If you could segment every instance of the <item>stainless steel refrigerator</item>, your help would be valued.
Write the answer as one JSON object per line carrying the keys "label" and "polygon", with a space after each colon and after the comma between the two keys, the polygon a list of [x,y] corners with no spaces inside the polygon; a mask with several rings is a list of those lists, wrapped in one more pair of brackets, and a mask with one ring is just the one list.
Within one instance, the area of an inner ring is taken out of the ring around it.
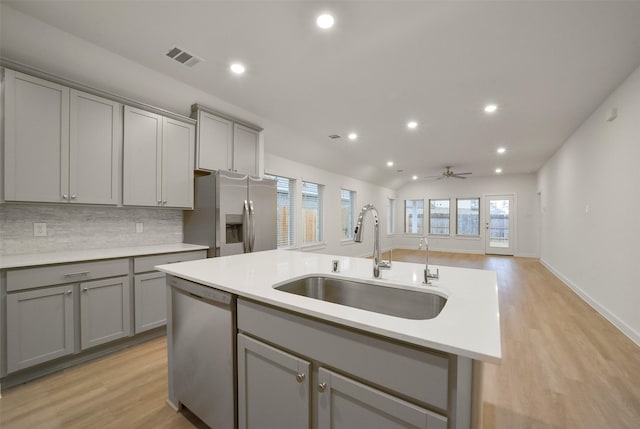
{"label": "stainless steel refrigerator", "polygon": [[183,222],[184,243],[209,245],[208,257],[221,256],[276,249],[277,223],[277,188],[274,180],[250,176],[224,171],[219,171],[208,175],[195,177],[195,187],[194,210],[184,211]]}

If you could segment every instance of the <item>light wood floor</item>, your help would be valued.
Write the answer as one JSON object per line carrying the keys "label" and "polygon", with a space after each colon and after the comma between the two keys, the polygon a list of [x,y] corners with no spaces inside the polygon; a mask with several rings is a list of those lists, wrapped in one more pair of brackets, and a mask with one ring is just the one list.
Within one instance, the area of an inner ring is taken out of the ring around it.
{"label": "light wood floor", "polygon": [[[511,429],[527,428],[640,429],[640,349],[565,286],[535,259],[431,252],[430,262],[434,264],[495,270],[498,274],[502,335],[503,357],[501,365],[484,364],[483,401],[483,427]],[[183,428],[204,427],[194,416],[175,413],[166,403],[166,340],[161,338],[116,354],[6,391],[0,401],[0,428]],[[396,250],[393,255],[394,260],[423,263],[424,252]]]}

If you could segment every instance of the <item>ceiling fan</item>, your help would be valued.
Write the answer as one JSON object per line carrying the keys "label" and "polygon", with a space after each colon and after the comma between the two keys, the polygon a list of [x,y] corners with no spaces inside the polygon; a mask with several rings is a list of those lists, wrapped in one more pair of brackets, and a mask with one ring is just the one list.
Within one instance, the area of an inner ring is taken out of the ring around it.
{"label": "ceiling fan", "polygon": [[450,178],[465,179],[468,177],[464,177],[473,174],[470,172],[460,173],[456,173],[452,170],[450,166],[446,166],[444,172],[439,176],[430,176],[428,177],[435,178],[437,179],[435,180],[441,180],[446,178]]}

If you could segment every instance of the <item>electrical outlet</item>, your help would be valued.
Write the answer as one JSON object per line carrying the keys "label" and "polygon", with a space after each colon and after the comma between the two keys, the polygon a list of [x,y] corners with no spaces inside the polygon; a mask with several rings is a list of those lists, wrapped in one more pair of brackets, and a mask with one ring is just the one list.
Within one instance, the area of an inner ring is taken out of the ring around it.
{"label": "electrical outlet", "polygon": [[33,235],[36,237],[40,237],[47,236],[47,232],[46,223],[33,223]]}
{"label": "electrical outlet", "polygon": [[136,222],[135,226],[136,232],[137,233],[142,233],[143,231],[143,223],[141,222]]}

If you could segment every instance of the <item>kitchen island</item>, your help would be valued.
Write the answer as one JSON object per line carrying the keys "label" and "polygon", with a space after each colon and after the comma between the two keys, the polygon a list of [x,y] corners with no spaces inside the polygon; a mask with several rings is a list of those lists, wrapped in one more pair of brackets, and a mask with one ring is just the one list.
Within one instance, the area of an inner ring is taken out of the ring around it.
{"label": "kitchen island", "polygon": [[[378,279],[372,277],[372,260],[292,251],[274,250],[269,251],[160,266],[156,268],[170,275],[169,282],[186,280],[237,297],[237,313],[233,319],[234,341],[228,347],[236,349],[234,372],[237,389],[238,428],[255,427],[253,422],[271,422],[279,427],[347,427],[354,422],[383,427],[469,428],[479,417],[481,362],[497,364],[501,359],[500,327],[496,273],[488,271],[438,266],[441,278],[428,287],[422,283],[424,265],[397,262]],[[426,320],[405,319],[288,293],[273,287],[309,275],[365,281],[369,284],[431,293],[448,299],[439,316]],[[169,402],[177,408],[181,402],[173,390],[172,321],[169,315]],[[340,272],[332,272],[332,260],[339,260]]]}

